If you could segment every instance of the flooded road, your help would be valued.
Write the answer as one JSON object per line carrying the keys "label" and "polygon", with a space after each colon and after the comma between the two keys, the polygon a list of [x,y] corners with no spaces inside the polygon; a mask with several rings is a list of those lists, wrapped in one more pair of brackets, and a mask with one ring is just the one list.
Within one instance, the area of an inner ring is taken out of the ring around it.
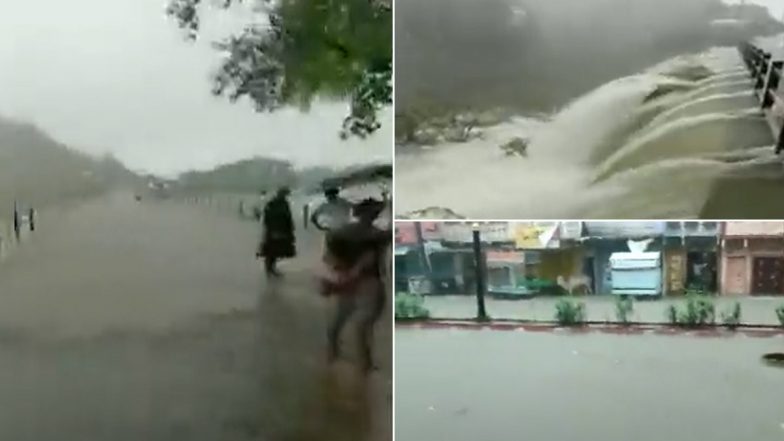
{"label": "flooded road", "polygon": [[763,365],[759,360],[763,353],[783,350],[784,339],[736,337],[722,338],[701,338],[677,336],[564,335],[523,332],[397,329],[396,334],[396,434],[399,439],[409,441],[494,439],[644,441],[664,440],[683,441],[699,440],[724,441],[743,439],[762,441],[780,440],[784,435],[784,399],[780,392],[784,386],[784,370]]}
{"label": "flooded road", "polygon": [[318,236],[299,230],[298,257],[281,265],[286,278],[269,285],[253,256],[259,228],[234,216],[174,201],[133,201],[132,195],[120,193],[67,210],[42,212],[36,233],[0,266],[0,406],[0,439],[29,440],[68,439],[111,440],[391,440],[391,332],[388,318],[378,325],[376,334],[379,371],[364,379],[348,361],[329,368],[325,363],[324,336],[330,305],[315,292],[310,271],[319,255]]}

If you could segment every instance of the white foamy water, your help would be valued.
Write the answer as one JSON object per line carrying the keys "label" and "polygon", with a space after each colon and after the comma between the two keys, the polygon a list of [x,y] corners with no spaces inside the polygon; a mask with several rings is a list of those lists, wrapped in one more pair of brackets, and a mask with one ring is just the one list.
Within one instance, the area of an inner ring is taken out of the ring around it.
{"label": "white foamy water", "polygon": [[[485,130],[483,138],[464,143],[444,144],[414,153],[398,153],[396,160],[396,211],[402,214],[429,207],[446,207],[463,216],[474,218],[663,217],[697,218],[707,200],[715,197],[713,189],[716,181],[739,170],[753,177],[754,167],[771,167],[772,138],[751,95],[751,86],[736,48],[716,48],[701,54],[680,56],[656,65],[640,74],[611,81],[576,99],[546,120],[521,116],[511,121]],[[530,139],[527,157],[507,157],[498,146],[515,137]]]}
{"label": "white foamy water", "polygon": [[714,109],[719,105],[724,105],[727,110],[736,109],[740,106],[751,106],[756,103],[752,94],[749,90],[744,90],[739,92],[719,93],[702,97],[689,101],[684,102],[665,111],[656,116],[648,126],[653,127],[665,122],[670,121],[679,116],[683,116],[687,111],[693,114],[699,112],[704,109]]}

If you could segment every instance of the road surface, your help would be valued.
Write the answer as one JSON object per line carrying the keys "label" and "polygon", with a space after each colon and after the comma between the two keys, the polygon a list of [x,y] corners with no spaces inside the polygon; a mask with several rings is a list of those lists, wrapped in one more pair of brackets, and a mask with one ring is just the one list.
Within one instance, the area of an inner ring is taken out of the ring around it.
{"label": "road surface", "polygon": [[502,440],[581,441],[590,440],[617,441],[734,441],[738,440],[777,441],[784,438],[784,369],[770,367],[760,362],[761,354],[771,351],[784,352],[784,338],[656,336],[582,335],[505,331],[397,329],[395,337],[395,426],[397,439],[408,441],[448,440],[453,441]]}
{"label": "road surface", "polygon": [[315,293],[310,272],[319,251],[315,234],[300,234],[298,258],[283,263],[284,280],[268,284],[253,256],[258,232],[255,224],[238,220],[235,213],[222,213],[174,201],[134,201],[132,195],[119,193],[68,210],[43,212],[37,232],[0,266],[0,416],[0,439],[25,440],[391,440],[391,325],[388,319],[379,324],[376,336],[380,370],[366,379],[355,371],[350,359],[330,368],[325,364],[324,333],[330,305]]}

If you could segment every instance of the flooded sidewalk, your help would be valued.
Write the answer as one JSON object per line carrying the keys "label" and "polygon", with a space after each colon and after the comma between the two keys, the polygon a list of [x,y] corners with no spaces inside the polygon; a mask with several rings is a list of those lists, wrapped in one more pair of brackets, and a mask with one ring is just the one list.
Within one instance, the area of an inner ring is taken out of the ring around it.
{"label": "flooded sidewalk", "polygon": [[268,284],[254,255],[259,226],[228,215],[170,201],[134,201],[132,195],[118,194],[63,211],[46,213],[35,236],[0,267],[0,403],[5,410],[0,417],[0,438],[19,440],[64,439],[116,440],[391,440],[391,328],[389,316],[376,326],[376,350],[380,370],[365,378],[353,366],[353,353],[331,368],[325,361],[325,328],[331,305],[317,294],[311,272],[319,252],[317,235],[299,230],[298,258],[282,263],[284,279]]}
{"label": "flooded sidewalk", "polygon": [[[489,296],[485,299],[487,312],[493,319],[505,319],[539,321],[555,321],[556,304],[561,297],[542,297],[520,300],[500,300]],[[721,324],[720,313],[731,309],[737,301],[741,306],[741,320],[742,324],[776,326],[780,326],[775,309],[784,304],[784,297],[742,297],[721,296],[713,297],[716,313],[716,322]],[[432,318],[462,319],[477,317],[476,297],[471,295],[426,296],[425,306],[430,312]],[[628,316],[630,322],[659,323],[668,323],[666,312],[670,305],[682,306],[687,301],[682,297],[666,297],[660,299],[642,300],[634,299],[633,312]],[[586,320],[597,322],[617,322],[616,309],[616,297],[608,295],[582,296],[573,298],[585,304]]]}

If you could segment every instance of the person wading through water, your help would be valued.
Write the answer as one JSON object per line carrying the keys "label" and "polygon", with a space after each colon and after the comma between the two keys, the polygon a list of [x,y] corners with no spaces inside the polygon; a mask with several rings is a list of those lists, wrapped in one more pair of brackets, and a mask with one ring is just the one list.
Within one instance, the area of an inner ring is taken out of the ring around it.
{"label": "person wading through water", "polygon": [[263,216],[263,231],[259,249],[256,254],[257,258],[264,256],[266,275],[277,277],[281,276],[276,266],[278,260],[285,258],[291,258],[296,255],[294,225],[288,200],[289,188],[283,187],[277,193],[264,207]]}
{"label": "person wading through water", "polygon": [[384,203],[371,199],[367,199],[354,206],[354,214],[357,220],[327,233],[324,260],[327,270],[321,281],[321,293],[325,296],[334,296],[337,301],[336,310],[328,329],[328,358],[330,362],[340,358],[340,347],[339,340],[342,329],[356,312],[360,313],[358,327],[359,352],[363,371],[368,372],[375,368],[372,355],[373,328],[383,312],[386,301],[385,287],[382,278],[381,266],[385,248],[391,243],[392,233],[377,228],[372,224],[384,208]]}

